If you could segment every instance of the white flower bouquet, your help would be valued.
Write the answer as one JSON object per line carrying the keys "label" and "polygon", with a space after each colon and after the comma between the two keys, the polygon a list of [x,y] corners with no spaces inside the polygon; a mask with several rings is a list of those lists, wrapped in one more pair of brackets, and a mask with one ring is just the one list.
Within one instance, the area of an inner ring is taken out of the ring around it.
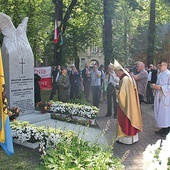
{"label": "white flower bouquet", "polygon": [[99,109],[98,108],[94,106],[90,106],[78,104],[70,103],[65,103],[57,101],[56,102],[52,101],[51,102],[50,111],[54,113],[58,113],[70,115],[75,116],[83,117],[91,119],[96,118],[97,114],[99,111]]}
{"label": "white flower bouquet", "polygon": [[10,123],[11,128],[12,132],[12,137],[16,139],[21,142],[31,142],[29,143],[39,142],[40,146],[40,151],[44,151],[46,148],[50,147],[54,147],[58,144],[57,143],[61,142],[61,140],[69,139],[73,137],[73,136],[77,136],[75,132],[70,130],[68,131],[62,131],[61,129],[57,129],[49,127],[41,126],[37,126],[33,124],[30,124],[26,121],[15,121]]}
{"label": "white flower bouquet", "polygon": [[169,170],[170,168],[170,133],[169,133],[166,138],[166,140],[161,140],[161,139],[156,142],[156,144],[150,145],[148,145],[143,154],[144,160],[143,169],[146,170]]}

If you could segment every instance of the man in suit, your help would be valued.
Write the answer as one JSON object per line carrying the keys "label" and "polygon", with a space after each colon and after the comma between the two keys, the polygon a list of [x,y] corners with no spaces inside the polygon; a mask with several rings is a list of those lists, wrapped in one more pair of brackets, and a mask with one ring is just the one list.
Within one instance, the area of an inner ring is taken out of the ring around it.
{"label": "man in suit", "polygon": [[58,87],[57,82],[59,77],[61,73],[61,67],[59,64],[56,69],[55,68],[52,74],[53,78],[53,85],[50,96],[50,100],[52,100],[54,95],[56,94],[56,90],[58,90]]}
{"label": "man in suit", "polygon": [[153,64],[150,64],[148,70],[147,69],[148,73],[148,80],[146,92],[146,96],[147,102],[145,103],[149,104],[153,104],[154,100],[153,92],[151,86],[152,72],[153,68]]}

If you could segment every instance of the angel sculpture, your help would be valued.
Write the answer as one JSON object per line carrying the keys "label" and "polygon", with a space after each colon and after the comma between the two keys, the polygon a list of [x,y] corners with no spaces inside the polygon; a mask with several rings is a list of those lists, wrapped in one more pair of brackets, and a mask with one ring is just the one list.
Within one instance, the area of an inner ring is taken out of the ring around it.
{"label": "angel sculpture", "polygon": [[[31,48],[26,35],[26,31],[28,19],[28,17],[25,17],[22,22],[21,25],[20,23],[16,29],[12,22],[10,17],[7,15],[1,12],[0,13],[0,30],[4,36],[2,47],[2,53],[5,49],[6,53],[6,54],[10,54],[13,51],[17,51],[17,55],[24,55],[22,54],[27,51],[24,50],[28,50],[32,52]],[[23,56],[19,56],[21,57]]]}
{"label": "angel sculpture", "polygon": [[28,17],[24,18],[21,24],[19,24],[17,28],[15,28],[9,16],[1,12],[0,13],[0,32],[4,35],[3,39],[2,50],[2,56],[4,68],[4,74],[6,82],[6,91],[8,103],[11,108],[16,106],[16,105],[21,108],[23,114],[24,113],[32,113],[34,110],[34,62],[33,53],[30,45],[27,38],[26,31],[28,19]]}

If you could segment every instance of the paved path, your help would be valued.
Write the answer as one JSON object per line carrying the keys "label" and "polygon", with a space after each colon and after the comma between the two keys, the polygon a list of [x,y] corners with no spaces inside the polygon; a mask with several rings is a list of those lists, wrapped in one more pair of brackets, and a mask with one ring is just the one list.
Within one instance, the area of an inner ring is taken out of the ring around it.
{"label": "paved path", "polygon": [[125,161],[124,159],[124,164],[126,168],[126,170],[142,170],[143,162],[143,153],[147,145],[156,143],[157,140],[162,138],[154,133],[157,129],[156,130],[155,123],[153,113],[153,106],[152,104],[148,104],[142,103],[141,107],[142,111],[143,123],[143,131],[139,133],[139,140],[138,142],[131,145],[127,145],[118,143],[115,142],[113,145],[113,141],[115,137],[116,131],[116,124],[117,120],[112,117],[103,117],[106,113],[106,104],[100,104],[100,110],[99,114],[97,118],[97,122],[102,131],[102,129],[108,129],[105,127],[109,125],[109,129],[105,132],[105,136],[110,144],[114,146],[113,151],[115,155],[121,157],[127,152],[128,152],[128,156],[127,154]]}

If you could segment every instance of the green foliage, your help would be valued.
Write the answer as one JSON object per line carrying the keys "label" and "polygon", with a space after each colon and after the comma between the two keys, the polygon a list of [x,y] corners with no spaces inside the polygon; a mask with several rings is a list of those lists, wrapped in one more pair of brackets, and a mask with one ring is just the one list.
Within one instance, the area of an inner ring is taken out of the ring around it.
{"label": "green foliage", "polygon": [[[52,18],[51,14],[53,11],[54,6],[50,0],[50,2],[45,0],[11,0],[5,1],[7,0],[1,0],[0,9],[2,9],[1,11],[10,16],[12,21],[16,27],[20,24],[23,19],[23,18],[27,16],[29,18],[28,22],[27,35],[34,54],[34,57],[37,59],[47,55],[48,53],[48,56],[52,55],[51,50],[52,43],[52,39],[49,35],[49,32],[51,35],[53,29]],[[1,36],[1,40],[2,42],[2,38]]]}
{"label": "green foliage", "polygon": [[71,14],[70,13],[71,18],[67,24],[67,29],[64,35],[64,37],[63,56],[68,57],[72,57],[76,58],[78,57],[78,53],[84,51],[91,45],[91,46],[95,44],[99,47],[102,46],[102,26],[103,18],[101,14],[102,10],[102,2],[101,2],[97,0],[93,1],[89,0],[84,1],[86,2],[78,1],[77,3]]}
{"label": "green foliage", "polygon": [[127,2],[122,0],[115,4],[116,6],[115,15],[113,19],[113,52],[114,58],[119,59],[119,61],[124,62],[123,64],[130,64],[131,54],[129,50],[133,48],[134,46],[132,39],[137,35],[138,19],[137,20],[136,15],[139,11],[137,10],[133,11],[131,6],[131,8],[130,9],[128,5],[129,3]]}
{"label": "green foliage", "polygon": [[46,153],[46,155],[43,155],[42,158],[44,169],[56,169],[61,170],[66,169],[83,170],[87,170],[85,169],[92,170],[106,170],[110,168],[117,170],[121,170],[125,168],[124,167],[120,159],[114,157],[112,151],[107,148],[107,150],[104,150],[98,143],[90,145],[89,142],[81,140],[81,139],[77,137],[73,137],[73,138],[69,140],[65,140],[60,143],[58,143],[56,148],[55,149],[49,148]]}
{"label": "green foliage", "polygon": [[129,3],[129,7],[133,9],[131,10],[137,10],[137,9],[141,11],[143,10],[143,7],[139,5],[139,3],[135,0],[125,0]]}
{"label": "green foliage", "polygon": [[[5,13],[10,16],[15,26],[17,27],[24,17],[28,16],[29,17],[27,33],[28,38],[34,54],[35,59],[38,59],[42,61],[45,56],[47,56],[49,64],[53,65],[53,55],[54,51],[53,44],[54,22],[54,12],[55,6],[52,0],[7,0],[1,0],[0,7],[0,11]],[[64,45],[62,46],[63,64],[68,57],[78,58],[79,53],[83,52],[90,46],[94,46],[102,47],[103,33],[103,25],[104,21],[103,16],[103,1],[99,0],[77,0],[76,6],[75,6],[70,14],[70,18],[66,24],[66,30],[63,36],[64,41]],[[116,1],[111,1],[113,4],[110,11],[110,17],[112,18],[113,44],[113,54],[114,58],[118,58],[126,63],[130,62],[133,56],[131,56],[130,50],[135,48],[135,44],[133,40],[138,36],[138,28],[148,28],[149,21],[150,1],[146,0],[114,0]],[[170,9],[169,0],[156,0],[156,24],[164,24],[170,22],[170,16],[169,18]],[[72,0],[63,0],[63,16],[64,16]],[[2,43],[3,34],[0,34],[0,43]],[[158,44],[160,47],[162,42],[158,42],[156,38],[156,45]]]}
{"label": "green foliage", "polygon": [[92,104],[88,101],[86,100],[82,91],[81,90],[79,97],[80,98],[75,98],[69,101],[71,103],[73,103],[83,105],[92,106]]}
{"label": "green foliage", "polygon": [[[27,16],[29,17],[27,33],[29,41],[33,51],[35,59],[42,61],[44,56],[48,56],[48,62],[52,61],[53,55],[53,44],[54,22],[54,10],[55,6],[52,1],[40,0],[14,0],[16,1],[11,0],[5,1],[7,0],[2,0],[0,6],[1,11],[5,13],[10,16],[15,26],[17,27],[24,17]],[[70,14],[70,19],[67,23],[63,23],[67,26],[65,34],[63,35],[64,41],[64,46],[60,48],[62,48],[63,58],[72,57],[78,57],[78,52],[83,51],[89,46],[93,44],[97,44],[101,46],[102,38],[102,21],[103,23],[102,14],[102,2],[98,0],[92,1],[90,0],[82,1],[78,0],[76,6]],[[70,0],[63,0],[63,18],[71,2]],[[2,34],[1,36],[1,42],[2,40]],[[65,62],[64,58],[63,63]]]}

